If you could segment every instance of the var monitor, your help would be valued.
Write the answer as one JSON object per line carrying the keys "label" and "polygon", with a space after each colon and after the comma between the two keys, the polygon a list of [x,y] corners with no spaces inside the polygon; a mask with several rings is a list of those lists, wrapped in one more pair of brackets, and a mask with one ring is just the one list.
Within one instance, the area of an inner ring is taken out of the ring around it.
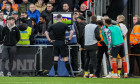
{"label": "var monitor", "polygon": [[69,25],[72,25],[72,12],[52,12],[52,24],[56,23],[57,21],[57,15],[60,14],[62,15],[62,23]]}

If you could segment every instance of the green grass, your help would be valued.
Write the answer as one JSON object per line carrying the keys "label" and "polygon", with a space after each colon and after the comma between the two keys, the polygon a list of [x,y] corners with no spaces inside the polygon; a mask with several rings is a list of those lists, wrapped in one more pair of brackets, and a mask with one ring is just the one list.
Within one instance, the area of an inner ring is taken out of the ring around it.
{"label": "green grass", "polygon": [[130,78],[126,79],[123,78],[119,79],[102,79],[104,78],[91,79],[85,78],[87,79],[83,78],[75,78],[61,77],[62,78],[58,77],[0,77],[0,84],[140,84],[140,79],[138,78],[134,78],[128,79]]}

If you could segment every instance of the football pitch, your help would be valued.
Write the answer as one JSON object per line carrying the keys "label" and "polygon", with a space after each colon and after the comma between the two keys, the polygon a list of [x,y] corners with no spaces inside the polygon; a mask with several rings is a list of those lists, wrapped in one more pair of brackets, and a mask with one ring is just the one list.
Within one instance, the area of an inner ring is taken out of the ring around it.
{"label": "football pitch", "polygon": [[117,79],[110,79],[96,78],[97,79],[90,78],[92,79],[86,78],[76,77],[76,78],[60,77],[0,77],[0,84],[140,84],[140,79],[138,78],[131,78],[123,79],[125,78]]}

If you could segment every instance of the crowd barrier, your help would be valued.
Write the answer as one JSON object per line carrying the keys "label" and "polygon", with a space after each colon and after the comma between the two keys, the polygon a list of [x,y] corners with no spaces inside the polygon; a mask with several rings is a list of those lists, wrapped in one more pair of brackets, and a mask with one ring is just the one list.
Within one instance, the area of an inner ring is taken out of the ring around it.
{"label": "crowd barrier", "polygon": [[[47,71],[51,70],[51,69],[53,65],[53,54],[52,56],[53,45],[27,45],[29,46],[25,45],[26,46],[22,45],[24,46],[17,45],[17,50],[14,60],[12,71],[12,75],[16,75],[20,73],[18,72],[40,72],[44,70],[49,70]],[[75,73],[80,73],[81,71],[81,54],[80,47],[81,49],[80,45],[72,45],[68,45],[69,54],[69,58],[71,58],[70,53],[71,51],[71,47],[73,46],[77,46],[79,49],[78,54],[77,52],[78,56],[78,67],[79,65],[78,71],[72,71]],[[6,71],[3,73],[7,73],[8,68],[8,64],[9,62],[7,59],[6,64],[6,69],[5,67]],[[2,62],[1,48],[0,51],[0,67]],[[1,71],[1,66],[0,69]]]}

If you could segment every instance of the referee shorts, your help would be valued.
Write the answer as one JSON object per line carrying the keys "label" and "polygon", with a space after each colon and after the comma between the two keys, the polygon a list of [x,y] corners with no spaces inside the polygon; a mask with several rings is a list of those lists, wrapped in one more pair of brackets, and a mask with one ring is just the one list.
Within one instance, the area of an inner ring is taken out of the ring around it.
{"label": "referee shorts", "polygon": [[66,44],[65,45],[65,41],[57,40],[55,40],[53,48],[53,54],[54,56],[58,56],[61,55],[62,59],[64,57],[68,57],[68,48]]}

